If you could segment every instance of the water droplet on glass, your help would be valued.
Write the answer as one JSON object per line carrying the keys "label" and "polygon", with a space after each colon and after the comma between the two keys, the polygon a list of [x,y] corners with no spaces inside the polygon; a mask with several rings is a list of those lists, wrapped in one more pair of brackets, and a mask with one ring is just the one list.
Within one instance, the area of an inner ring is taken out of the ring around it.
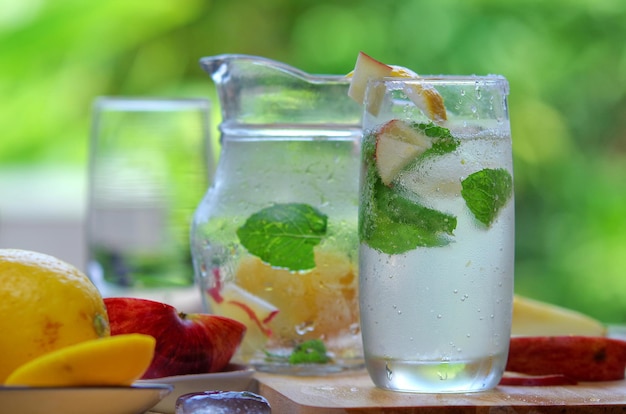
{"label": "water droplet on glass", "polygon": [[386,375],[388,380],[392,380],[393,374],[393,372],[389,366],[387,362],[385,366]]}

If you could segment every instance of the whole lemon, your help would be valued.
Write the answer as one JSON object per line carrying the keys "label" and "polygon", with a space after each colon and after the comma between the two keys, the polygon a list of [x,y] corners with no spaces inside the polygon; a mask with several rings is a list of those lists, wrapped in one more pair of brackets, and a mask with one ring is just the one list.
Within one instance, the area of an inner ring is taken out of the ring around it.
{"label": "whole lemon", "polygon": [[0,249],[0,384],[4,382],[10,373],[19,366],[45,353],[80,342],[110,335],[109,323],[104,302],[99,292],[86,275],[72,265],[46,254],[31,251],[15,249]]}

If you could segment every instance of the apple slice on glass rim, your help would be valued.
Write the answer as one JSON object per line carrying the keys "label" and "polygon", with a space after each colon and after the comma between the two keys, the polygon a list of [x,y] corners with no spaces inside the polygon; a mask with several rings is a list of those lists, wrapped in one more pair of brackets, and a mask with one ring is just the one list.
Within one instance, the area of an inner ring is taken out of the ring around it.
{"label": "apple slice on glass rim", "polygon": [[[375,78],[392,77],[411,79],[419,79],[419,75],[409,69],[399,66],[385,64],[360,51],[354,69],[346,76],[351,78],[348,94],[353,100],[362,105],[365,99],[365,93],[368,81]],[[432,87],[426,87],[420,84],[406,84],[403,89],[408,98],[430,119],[439,124],[448,119],[442,96]],[[384,86],[380,84],[374,91],[370,92],[370,96],[366,104],[367,111],[376,117],[380,110],[385,91]]]}

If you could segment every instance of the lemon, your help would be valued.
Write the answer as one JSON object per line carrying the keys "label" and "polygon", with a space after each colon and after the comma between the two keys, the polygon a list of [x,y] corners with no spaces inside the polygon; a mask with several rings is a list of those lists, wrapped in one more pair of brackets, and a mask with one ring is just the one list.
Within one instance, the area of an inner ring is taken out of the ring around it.
{"label": "lemon", "polygon": [[512,336],[554,336],[571,335],[594,336],[602,336],[606,335],[607,330],[605,325],[599,321],[582,313],[548,303],[524,297],[516,294],[514,298],[513,311]]}
{"label": "lemon", "polygon": [[98,290],[85,275],[73,266],[49,255],[25,250],[11,249],[0,249],[0,383],[4,382],[7,376],[19,366],[46,353],[80,342],[110,335],[108,319],[104,302]]}
{"label": "lemon", "polygon": [[15,385],[39,387],[66,386],[128,386],[141,377],[151,363],[154,353],[156,342],[154,337],[142,334],[122,334],[113,336],[85,341],[56,350],[29,361],[15,370],[5,381],[5,385]]}

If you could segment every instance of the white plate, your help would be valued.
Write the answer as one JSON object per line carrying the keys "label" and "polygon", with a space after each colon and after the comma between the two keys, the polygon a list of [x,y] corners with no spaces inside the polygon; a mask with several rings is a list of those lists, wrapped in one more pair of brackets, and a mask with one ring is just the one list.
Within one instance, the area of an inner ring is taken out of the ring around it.
{"label": "white plate", "polygon": [[151,383],[153,384],[138,384],[128,387],[19,387],[0,387],[0,409],[1,413],[40,414],[135,414],[143,413],[172,391],[172,385]]}
{"label": "white plate", "polygon": [[178,397],[184,394],[211,390],[228,391],[246,391],[250,386],[254,372],[253,368],[244,365],[230,364],[225,371],[217,373],[173,376],[146,380],[141,380],[136,383],[145,384],[168,384],[174,386],[174,391],[162,400],[149,411],[154,412],[169,414],[175,413],[175,404]]}

